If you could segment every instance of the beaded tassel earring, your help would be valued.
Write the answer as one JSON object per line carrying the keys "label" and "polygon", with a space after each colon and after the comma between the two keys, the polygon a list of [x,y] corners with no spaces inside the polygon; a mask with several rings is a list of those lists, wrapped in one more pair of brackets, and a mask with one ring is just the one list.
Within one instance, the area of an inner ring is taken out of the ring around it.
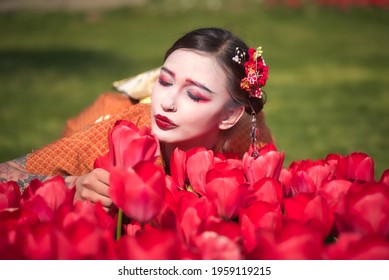
{"label": "beaded tassel earring", "polygon": [[252,148],[252,157],[257,158],[258,156],[257,137],[257,133],[256,118],[256,114],[252,107],[251,120],[251,130],[250,137]]}

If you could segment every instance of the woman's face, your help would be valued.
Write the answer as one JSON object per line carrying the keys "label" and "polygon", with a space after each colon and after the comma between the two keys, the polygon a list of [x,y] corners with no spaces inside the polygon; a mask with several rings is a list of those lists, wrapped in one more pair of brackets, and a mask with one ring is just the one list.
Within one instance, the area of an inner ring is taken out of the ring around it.
{"label": "woman's face", "polygon": [[226,84],[226,76],[214,58],[205,54],[195,52],[191,50],[184,49],[180,49],[173,52],[166,60],[161,69],[159,78],[152,90],[152,130],[160,141],[169,144],[173,144],[183,150],[198,146],[202,146],[210,149],[213,147],[217,139],[221,123],[225,117],[225,113],[227,108],[232,105],[232,99],[227,91]]}

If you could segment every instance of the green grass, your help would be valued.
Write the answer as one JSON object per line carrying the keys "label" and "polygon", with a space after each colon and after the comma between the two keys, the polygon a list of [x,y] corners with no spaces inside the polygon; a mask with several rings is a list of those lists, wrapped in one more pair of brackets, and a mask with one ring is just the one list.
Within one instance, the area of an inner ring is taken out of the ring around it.
{"label": "green grass", "polygon": [[368,153],[375,160],[377,178],[389,165],[389,40],[387,34],[389,18],[386,10],[368,9],[343,12],[332,9],[322,9],[312,6],[298,10],[289,10],[285,8],[270,9],[258,4],[246,5],[246,1],[228,1],[222,8],[212,9],[197,7],[176,9],[174,5],[167,8],[155,0],[145,8],[122,9],[103,12],[77,13],[54,12],[50,13],[22,12],[0,15],[0,162],[23,155],[59,137],[65,121],[88,105],[102,92],[111,90],[112,82],[160,65],[165,51],[177,37],[194,28],[205,26],[218,26],[228,28],[238,34],[252,46],[262,45],[267,63],[270,67],[270,77],[267,85],[268,101],[265,107],[268,122],[276,138],[278,148],[286,153],[286,166],[293,161],[303,159],[320,159],[331,153],[347,154],[355,151]]}

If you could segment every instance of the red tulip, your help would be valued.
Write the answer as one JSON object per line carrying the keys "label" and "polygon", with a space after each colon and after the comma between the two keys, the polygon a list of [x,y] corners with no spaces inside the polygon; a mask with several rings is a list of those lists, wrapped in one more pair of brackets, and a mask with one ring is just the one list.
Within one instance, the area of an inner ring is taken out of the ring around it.
{"label": "red tulip", "polygon": [[215,232],[211,231],[205,231],[199,235],[195,237],[195,247],[198,252],[200,259],[207,260],[239,260],[243,258],[238,245],[232,240],[224,235],[220,235]]}
{"label": "red tulip", "polygon": [[166,197],[165,201],[166,201],[168,207],[174,212],[177,217],[178,220],[181,220],[182,216],[186,210],[187,208],[192,207],[198,203],[199,201],[199,197],[196,193],[184,190],[173,193],[169,196],[169,192],[165,197]]}
{"label": "red tulip", "polygon": [[384,184],[389,188],[389,169],[386,169],[382,174],[381,179],[380,177],[380,182]]}
{"label": "red tulip", "polygon": [[195,207],[189,207],[187,208],[186,208],[180,221],[180,229],[182,233],[182,240],[187,244],[191,243],[194,236],[196,236],[200,230],[200,228],[204,221],[200,218],[202,218],[198,211]]}
{"label": "red tulip", "polygon": [[183,189],[185,188],[186,172],[186,153],[180,149],[176,148],[173,153],[171,157],[170,166],[170,170],[172,181],[172,189]]}
{"label": "red tulip", "polygon": [[275,148],[273,144],[268,144],[259,150],[259,155],[256,159],[248,154],[250,153],[245,153],[243,157],[243,167],[247,178],[250,183],[253,184],[263,178],[268,177],[278,180],[280,175],[284,159],[284,152],[278,152]]}
{"label": "red tulip", "polygon": [[[304,171],[297,171],[296,173],[292,174],[291,184],[290,186],[286,186],[285,189],[287,192],[287,196],[295,196],[299,194],[305,193],[307,194],[312,193],[316,193],[317,189],[315,184],[310,176]],[[289,192],[287,191],[289,188]]]}
{"label": "red tulip", "polygon": [[13,221],[14,218],[12,214],[17,211],[8,212],[10,211],[2,211],[0,214],[0,260],[16,260],[22,258],[22,254],[19,248],[15,244],[15,240],[16,232],[18,228],[15,221]]}
{"label": "red tulip", "polygon": [[340,158],[338,163],[336,167],[336,176],[338,179],[355,180],[366,182],[374,182],[374,160],[364,153],[360,153],[354,152],[344,157]]}
{"label": "red tulip", "polygon": [[322,233],[318,231],[314,228],[297,222],[289,221],[278,231],[275,232],[271,231],[261,231],[258,237],[258,245],[247,255],[247,259],[281,260],[317,260],[323,258],[323,250]]}
{"label": "red tulip", "polygon": [[237,243],[241,243],[242,240],[241,231],[240,225],[234,221],[228,220],[224,220],[220,219],[222,220],[209,220],[207,225],[205,231],[211,231],[217,233],[218,235],[222,235],[227,237],[232,240],[232,241]]}
{"label": "red tulip", "polygon": [[319,190],[324,184],[330,180],[332,180],[331,175],[333,171],[331,166],[327,164],[323,164],[325,165],[316,165],[308,169],[307,172],[309,176],[315,184],[316,190]]}
{"label": "red tulip", "polygon": [[208,171],[212,166],[214,161],[214,155],[212,150],[207,150],[203,148],[194,149],[187,153],[187,173],[191,186],[195,192],[201,194],[199,195],[204,195],[205,193],[206,175]]}
{"label": "red tulip", "polygon": [[20,190],[17,183],[13,181],[8,181],[10,182],[0,182],[0,211],[7,208],[16,208],[20,206],[21,194]]}
{"label": "red tulip", "polygon": [[333,169],[335,169],[339,161],[343,156],[339,154],[331,153],[327,155],[325,159],[325,162],[331,166],[332,166]]}
{"label": "red tulip", "polygon": [[334,215],[327,202],[324,198],[319,195],[303,194],[299,194],[292,198],[286,198],[284,201],[284,208],[286,217],[305,224],[310,225],[319,229],[323,232],[323,238],[325,238],[330,232],[333,226],[334,219]]}
{"label": "red tulip", "polygon": [[74,203],[74,207],[71,210],[62,208],[63,211],[57,213],[56,218],[57,222],[61,228],[68,228],[71,224],[78,223],[82,220],[86,220],[88,223],[93,224],[97,227],[111,231],[113,231],[115,227],[115,222],[102,207],[101,203],[94,204],[88,201],[79,201],[79,200]]}
{"label": "red tulip", "polygon": [[112,200],[116,206],[123,210],[126,215],[142,223],[148,222],[161,211],[164,205],[164,198],[166,185],[164,172],[160,167],[149,161],[144,161],[135,166],[134,169],[130,168],[126,169],[122,167],[115,167],[111,170],[110,179],[110,186],[109,193]]}
{"label": "red tulip", "polygon": [[52,178],[43,182],[42,186],[35,191],[35,195],[40,195],[45,201],[50,208],[55,212],[61,205],[66,204],[71,205],[73,204],[74,192],[69,189],[66,185],[63,177],[56,176]]}
{"label": "red tulip", "polygon": [[207,196],[211,202],[215,204],[219,216],[225,219],[229,219],[237,215],[239,208],[246,202],[248,187],[244,175],[243,170],[232,166],[228,166],[228,161],[217,163],[215,163],[212,169],[209,170],[206,177],[205,196]]}
{"label": "red tulip", "polygon": [[123,225],[124,231],[126,234],[127,235],[131,236],[135,236],[139,233],[141,233],[142,229],[142,225],[138,222],[137,221],[133,221],[129,224]]}
{"label": "red tulip", "polygon": [[280,181],[282,182],[286,196],[294,196],[299,193],[317,193],[324,184],[332,179],[333,167],[323,161],[313,161],[307,160],[305,161],[293,162],[290,166],[288,170],[283,170],[280,177]]}
{"label": "red tulip", "polygon": [[315,166],[323,166],[329,163],[328,162],[327,160],[315,160],[307,159],[305,160],[298,160],[293,162],[289,165],[288,169],[295,172],[300,171],[306,171],[311,168]]}
{"label": "red tulip", "polygon": [[346,194],[353,183],[349,181],[340,179],[336,179],[328,182],[319,190],[319,194],[324,198],[325,198],[330,208],[336,211],[341,208],[340,207],[341,202],[342,204],[342,199],[345,194]]}
{"label": "red tulip", "polygon": [[144,231],[135,236],[131,236],[127,235],[122,237],[116,244],[116,250],[119,259],[148,260],[156,260],[179,259],[181,250],[180,245],[177,241],[176,236],[174,232],[161,230],[147,226]]}
{"label": "red tulip", "polygon": [[280,205],[267,203],[268,202],[258,201],[252,204],[248,207],[241,210],[239,214],[239,221],[241,229],[243,242],[244,247],[246,252],[250,252],[255,248],[257,244],[257,240],[258,232],[265,230],[269,230],[275,232],[281,229],[282,223],[282,214]]}
{"label": "red tulip", "polygon": [[73,208],[62,207],[56,211],[55,222],[57,230],[56,237],[57,258],[62,259],[111,259],[115,258],[113,233],[116,225],[115,222],[102,207],[101,203],[93,204],[88,201],[75,201]]}
{"label": "red tulip", "polygon": [[27,188],[26,187],[22,194],[21,204],[23,204],[23,202],[29,199],[35,195],[36,190],[43,186],[43,182],[41,180],[37,179],[32,179],[34,180],[31,180]]}
{"label": "red tulip", "polygon": [[[126,120],[118,120],[110,131],[108,135],[109,150],[108,154],[97,158],[94,163],[94,167],[100,167],[109,171],[113,166],[132,167],[142,161],[155,161],[159,153],[158,146],[158,141],[155,135],[152,134],[149,127],[142,127],[141,129],[131,122]],[[107,161],[109,158],[109,166]]]}
{"label": "red tulip", "polygon": [[155,135],[152,134],[150,128],[146,126],[140,129],[131,122],[124,120],[118,120],[108,136],[112,166],[116,166],[133,167],[139,162],[148,160],[153,161],[156,159],[156,154],[158,147],[158,141]]}
{"label": "red tulip", "polygon": [[201,197],[199,198],[193,193],[182,191],[188,193],[187,195],[181,196],[178,202],[176,213],[181,232],[183,236],[183,240],[187,243],[191,243],[193,241],[193,237],[197,235],[205,226],[206,222],[211,218],[215,216],[214,205],[209,201],[207,197]]}
{"label": "red tulip", "polygon": [[242,224],[246,217],[250,223],[254,226],[255,230],[261,229],[278,230],[282,227],[282,213],[280,205],[272,204],[265,202],[258,201],[252,204],[248,207],[241,210],[239,214],[239,221],[241,221],[241,227],[244,227],[244,224]]}
{"label": "red tulip", "polygon": [[379,183],[367,183],[360,185],[356,185],[350,188],[348,192],[344,197],[344,211],[341,216],[337,220],[340,231],[350,231],[359,232],[366,235],[371,234],[380,235],[387,238],[389,237],[389,190],[386,185]]}
{"label": "red tulip", "polygon": [[[167,203],[165,203],[165,207],[164,208],[160,213],[152,222],[156,227],[166,229],[166,230],[177,231],[177,226],[178,228],[176,213],[169,207],[167,207]],[[169,190],[165,193],[169,194]]]}
{"label": "red tulip", "polygon": [[283,198],[283,193],[281,185],[275,180],[271,178],[265,178],[256,182],[252,187],[252,192],[250,196],[251,197],[250,201],[261,201],[266,202],[272,204],[278,205],[282,202]]}
{"label": "red tulip", "polygon": [[37,223],[28,225],[19,226],[15,231],[15,235],[14,246],[13,250],[15,250],[20,254],[18,258],[25,259],[33,259],[40,260],[55,259],[57,254],[56,245],[56,230],[51,223]]}
{"label": "red tulip", "polygon": [[389,260],[389,241],[381,236],[373,235],[362,235],[358,233],[341,233],[335,242],[328,245],[325,251],[325,258],[332,260]]}
{"label": "red tulip", "polygon": [[54,212],[53,214],[53,209],[49,207],[43,197],[39,195],[37,195],[32,197],[28,200],[23,203],[21,207],[22,214],[20,218],[18,220],[19,223],[29,223],[32,221],[48,222],[53,220]]}
{"label": "red tulip", "polygon": [[105,227],[101,228],[96,224],[87,219],[81,217],[80,219],[66,225],[59,233],[57,239],[58,237],[57,245],[58,249],[58,259],[114,259],[116,256],[114,245],[113,232]]}
{"label": "red tulip", "polygon": [[100,168],[104,169],[108,171],[111,169],[110,152],[109,152],[102,156],[99,156],[95,159],[93,167],[95,169]]}

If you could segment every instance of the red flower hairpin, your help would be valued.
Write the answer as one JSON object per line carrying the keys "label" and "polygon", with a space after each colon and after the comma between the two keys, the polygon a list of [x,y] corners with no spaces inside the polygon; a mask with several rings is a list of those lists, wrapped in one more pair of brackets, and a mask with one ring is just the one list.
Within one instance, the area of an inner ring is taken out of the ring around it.
{"label": "red flower hairpin", "polygon": [[[257,49],[249,48],[248,52],[249,58],[244,64],[245,69],[246,77],[242,79],[240,84],[241,88],[248,92],[251,96],[257,98],[261,98],[263,94],[262,87],[265,86],[268,76],[268,67],[266,65],[262,56],[262,47],[258,47]],[[244,54],[242,57],[242,51],[237,48],[235,57],[233,57],[233,60],[240,64],[243,57],[244,59]]]}

